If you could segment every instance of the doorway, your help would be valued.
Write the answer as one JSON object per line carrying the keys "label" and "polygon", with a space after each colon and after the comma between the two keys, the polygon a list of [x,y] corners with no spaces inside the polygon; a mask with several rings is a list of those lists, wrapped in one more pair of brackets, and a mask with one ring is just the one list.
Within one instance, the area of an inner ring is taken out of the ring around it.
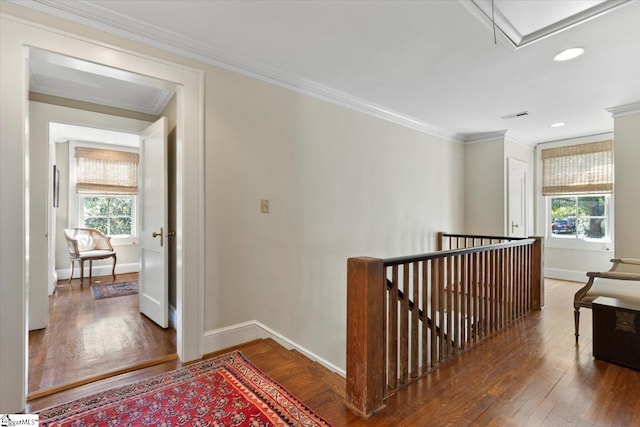
{"label": "doorway", "polygon": [[3,142],[3,154],[0,159],[0,183],[3,199],[12,201],[3,204],[0,225],[3,231],[1,243],[3,273],[0,306],[4,318],[13,320],[0,323],[0,334],[3,338],[0,361],[2,408],[10,412],[20,411],[26,403],[26,343],[29,323],[28,312],[42,309],[42,301],[31,302],[35,287],[43,285],[32,280],[29,269],[35,262],[31,255],[34,248],[44,245],[46,254],[46,233],[35,235],[29,232],[31,220],[38,210],[31,205],[31,198],[38,190],[29,177],[32,164],[28,156],[31,137],[28,130],[28,48],[37,48],[135,73],[170,82],[177,86],[177,142],[176,175],[178,180],[176,205],[178,209],[176,231],[177,258],[176,267],[176,285],[179,302],[176,315],[177,351],[181,361],[192,361],[201,357],[204,275],[204,239],[203,235],[204,211],[203,139],[204,135],[203,94],[203,71],[122,50],[97,41],[77,37],[45,27],[35,26],[3,16],[0,41],[3,57],[0,67],[3,114],[6,120],[0,130],[0,137]]}
{"label": "doorway", "polygon": [[528,165],[524,162],[516,159],[508,158],[508,215],[506,227],[508,237],[525,237],[528,235],[527,224],[527,173]]}
{"label": "doorway", "polygon": [[[102,377],[176,357],[176,334],[174,328],[162,329],[141,314],[138,294],[113,297],[113,290],[128,290],[142,288],[138,279],[139,265],[139,236],[137,214],[142,195],[90,194],[78,194],[76,190],[76,147],[83,153],[138,153],[140,141],[139,129],[144,129],[147,123],[122,117],[110,117],[112,127],[128,127],[131,133],[53,122],[48,123],[51,166],[55,165],[58,173],[57,203],[51,203],[49,211],[49,260],[53,260],[48,271],[53,285],[48,292],[48,319],[44,329],[30,328],[29,337],[29,364],[28,389],[30,397],[38,396],[87,381],[91,378]],[[111,237],[111,242],[118,255],[116,280],[111,275],[111,262],[93,262],[93,279],[90,283],[85,279],[83,288],[77,278],[69,282],[70,266],[64,228],[93,226]],[[43,127],[44,121],[53,117],[91,125],[100,121],[100,113],[63,108],[53,105],[32,102],[30,114],[33,118],[33,127]],[[169,301],[175,314],[175,286],[171,286],[174,297]],[[36,138],[47,133],[35,128],[33,133]],[[111,204],[98,203],[113,199],[115,209],[110,209]],[[30,317],[36,318],[42,313],[30,313]],[[102,167],[104,163],[98,162],[93,166]],[[39,287],[39,292],[45,292],[44,287]],[[34,265],[35,270],[45,266]]]}

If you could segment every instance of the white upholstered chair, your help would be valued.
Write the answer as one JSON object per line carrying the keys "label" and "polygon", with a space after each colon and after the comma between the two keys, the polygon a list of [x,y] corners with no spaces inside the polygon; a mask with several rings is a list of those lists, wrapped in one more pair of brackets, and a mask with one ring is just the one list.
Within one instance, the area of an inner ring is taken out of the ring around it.
{"label": "white upholstered chair", "polygon": [[112,276],[115,280],[115,269],[117,260],[117,256],[110,242],[111,238],[98,230],[93,228],[73,228],[64,230],[65,235],[68,245],[69,258],[71,263],[71,273],[69,279],[70,284],[74,272],[75,261],[79,261],[81,272],[81,286],[83,286],[84,276],[84,262],[89,260],[89,280],[91,283],[92,273],[92,261],[102,259],[113,258]]}
{"label": "white upholstered chair", "polygon": [[626,258],[617,258],[610,261],[614,264],[607,272],[588,272],[587,275],[589,279],[586,285],[577,292],[574,297],[574,309],[575,331],[576,342],[578,341],[579,333],[580,308],[592,308],[592,303],[595,298],[602,296],[613,298],[628,302],[640,303],[640,259]]}

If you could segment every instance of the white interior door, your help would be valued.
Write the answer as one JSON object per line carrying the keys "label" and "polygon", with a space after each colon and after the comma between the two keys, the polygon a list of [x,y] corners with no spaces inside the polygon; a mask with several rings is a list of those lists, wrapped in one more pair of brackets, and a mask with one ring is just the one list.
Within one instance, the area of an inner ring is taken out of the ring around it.
{"label": "white interior door", "polygon": [[168,229],[167,206],[168,187],[167,182],[167,119],[163,117],[142,132],[140,140],[140,171],[138,221],[140,248],[140,269],[139,286],[140,312],[163,328],[168,327],[168,249],[167,233]]}
{"label": "white interior door", "polygon": [[527,237],[526,223],[527,201],[526,191],[527,187],[527,163],[518,160],[509,158],[508,163],[508,222],[507,224],[508,236],[513,237]]}

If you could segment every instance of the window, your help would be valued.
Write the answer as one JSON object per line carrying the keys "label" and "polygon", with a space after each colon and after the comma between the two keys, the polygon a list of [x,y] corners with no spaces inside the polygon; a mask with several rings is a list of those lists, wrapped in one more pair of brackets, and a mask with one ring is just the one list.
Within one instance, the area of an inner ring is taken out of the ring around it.
{"label": "window", "polygon": [[78,203],[78,222],[81,226],[95,228],[110,236],[123,237],[133,237],[137,236],[135,218],[136,202],[138,187],[138,167],[139,157],[137,152],[75,146],[75,187]]}
{"label": "window", "polygon": [[609,239],[609,234],[608,217],[609,195],[587,195],[583,196],[567,195],[555,197],[550,197],[550,203],[549,203],[551,235],[555,237],[570,238],[595,239]]}
{"label": "window", "polygon": [[544,149],[541,150],[542,170],[542,195],[547,197],[548,237],[567,239],[580,239],[590,241],[609,241],[611,236],[612,217],[609,213],[613,186],[613,140],[603,141]]}
{"label": "window", "polygon": [[84,227],[95,228],[108,235],[113,236],[135,236],[135,200],[134,196],[85,195],[80,197],[81,215],[81,221]]}

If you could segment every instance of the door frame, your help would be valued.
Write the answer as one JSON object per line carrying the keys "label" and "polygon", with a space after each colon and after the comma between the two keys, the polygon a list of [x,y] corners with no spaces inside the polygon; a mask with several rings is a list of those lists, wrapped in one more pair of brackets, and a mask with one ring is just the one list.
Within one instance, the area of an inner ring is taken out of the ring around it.
{"label": "door frame", "polygon": [[0,107],[3,112],[3,125],[0,130],[2,143],[0,161],[0,249],[3,255],[0,259],[0,267],[3,271],[0,286],[0,309],[5,320],[0,323],[0,334],[3,338],[3,344],[0,348],[0,373],[4,381],[0,391],[1,413],[19,413],[26,406],[28,326],[27,300],[29,285],[29,165],[28,47],[34,47],[171,82],[177,85],[176,171],[177,187],[176,245],[177,249],[176,284],[177,289],[176,316],[177,353],[182,362],[202,358],[202,348],[204,277],[204,152],[203,148],[204,128],[204,71],[134,52],[6,15],[1,15],[0,40],[3,59],[0,63],[0,89],[3,94]]}

